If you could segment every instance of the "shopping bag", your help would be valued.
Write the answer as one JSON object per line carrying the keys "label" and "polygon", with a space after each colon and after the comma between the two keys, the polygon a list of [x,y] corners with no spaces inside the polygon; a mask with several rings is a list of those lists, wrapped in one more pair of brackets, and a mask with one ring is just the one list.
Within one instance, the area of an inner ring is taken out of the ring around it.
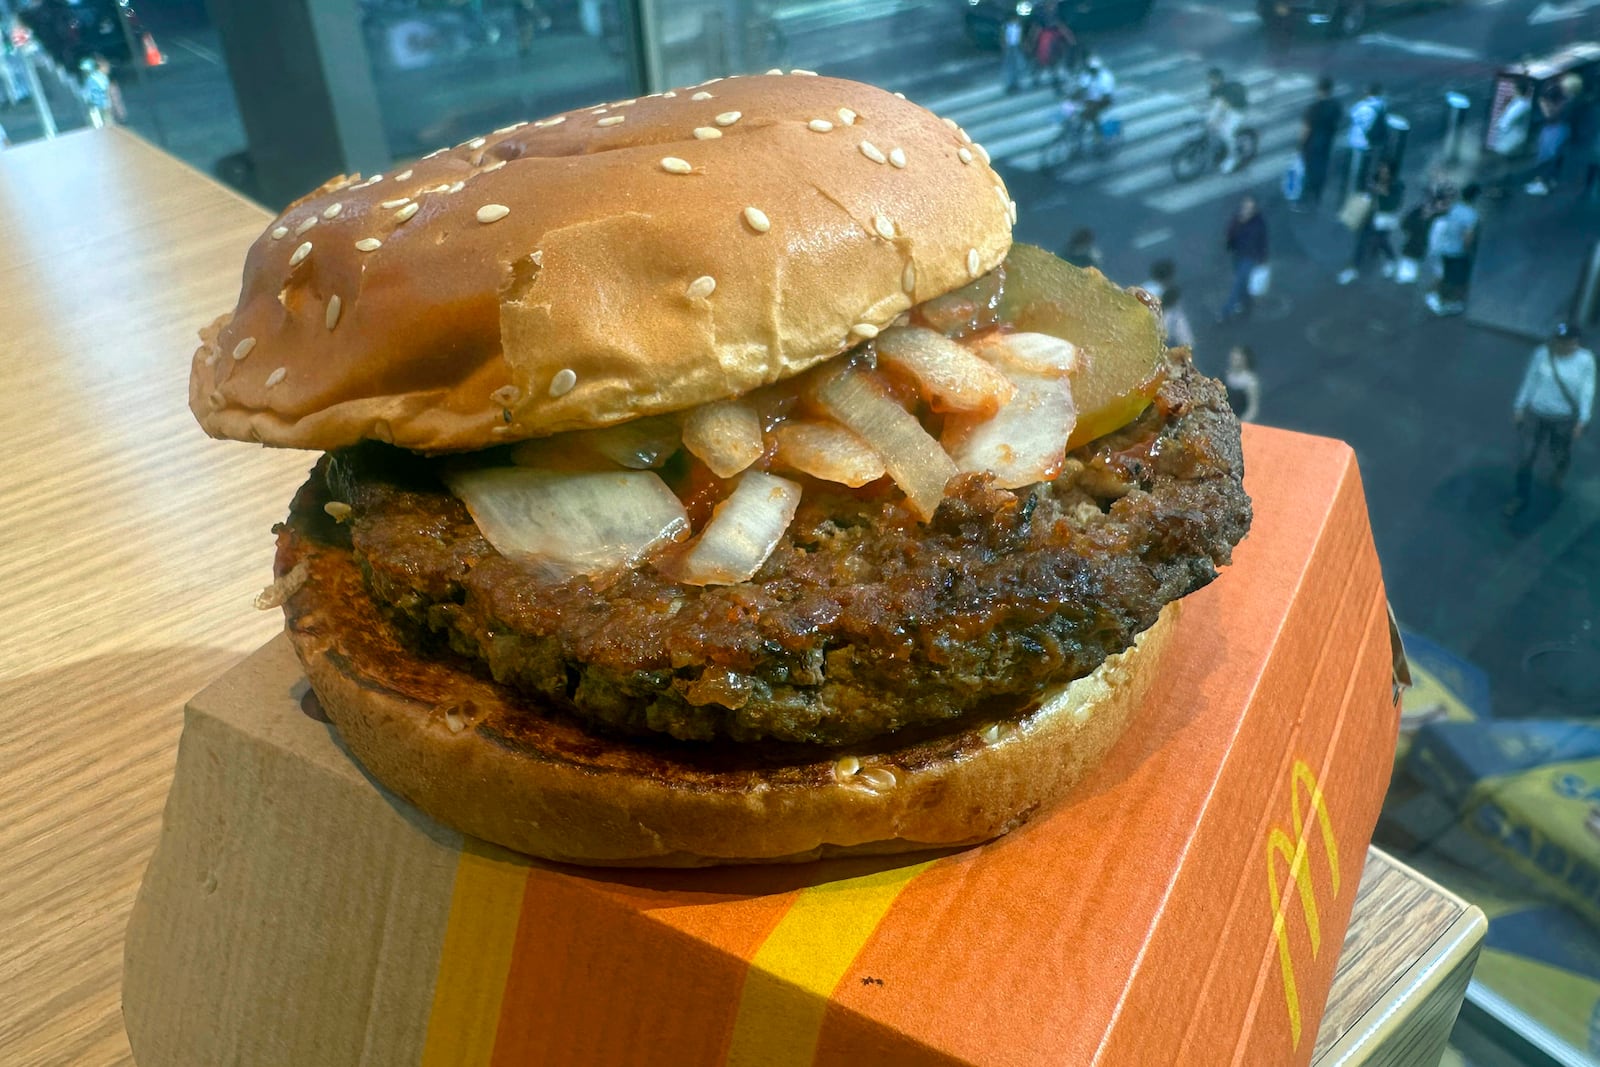
{"label": "shopping bag", "polygon": [[1298,201],[1303,194],[1306,169],[1303,156],[1296,154],[1291,161],[1286,169],[1282,179],[1282,192],[1285,199],[1289,201]]}
{"label": "shopping bag", "polygon": [[1380,232],[1389,232],[1398,231],[1400,224],[1400,215],[1395,212],[1378,211],[1374,213],[1372,220],[1373,228]]}
{"label": "shopping bag", "polygon": [[1271,269],[1269,264],[1261,264],[1252,268],[1248,281],[1248,292],[1253,297],[1260,297],[1266,295],[1269,290],[1271,281]]}
{"label": "shopping bag", "polygon": [[1352,193],[1345,201],[1338,215],[1339,221],[1348,229],[1352,231],[1360,230],[1366,223],[1372,209],[1372,197],[1365,193]]}

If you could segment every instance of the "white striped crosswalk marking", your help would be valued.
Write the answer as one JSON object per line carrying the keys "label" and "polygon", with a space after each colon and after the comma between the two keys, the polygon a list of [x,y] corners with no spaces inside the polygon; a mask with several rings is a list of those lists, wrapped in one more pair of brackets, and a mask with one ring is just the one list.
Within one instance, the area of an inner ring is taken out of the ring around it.
{"label": "white striped crosswalk marking", "polygon": [[[1257,160],[1233,174],[1209,174],[1181,186],[1171,176],[1171,157],[1178,147],[1198,131],[1208,93],[1205,83],[1206,60],[1196,52],[1171,53],[1143,43],[1114,54],[1101,53],[1119,80],[1114,114],[1124,130],[1118,151],[1106,162],[1084,161],[1072,176],[1074,184],[1092,186],[1112,196],[1137,198],[1159,213],[1175,213],[1249,190],[1278,177],[1294,155],[1301,111],[1315,97],[1313,76],[1258,68],[1230,72],[1247,89],[1251,104],[1245,122],[1258,131]],[[928,99],[912,98],[958,123],[996,159],[1023,169],[1040,169],[1045,147],[1056,134],[1059,100],[1048,86],[1005,95],[996,62],[974,71],[983,83]]]}

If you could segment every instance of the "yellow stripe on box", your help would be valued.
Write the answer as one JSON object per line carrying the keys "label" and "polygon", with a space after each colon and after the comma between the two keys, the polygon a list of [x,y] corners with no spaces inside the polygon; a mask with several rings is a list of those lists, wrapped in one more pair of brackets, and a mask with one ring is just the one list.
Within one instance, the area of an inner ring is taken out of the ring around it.
{"label": "yellow stripe on box", "polygon": [[510,968],[528,875],[528,868],[487,855],[487,846],[467,838],[459,858],[450,913],[436,975],[431,1012],[420,1067],[488,1067],[496,1040],[503,993]]}
{"label": "yellow stripe on box", "polygon": [[812,887],[801,892],[794,903],[753,956],[743,989],[727,1061],[728,1067],[808,1067],[812,1064],[829,998],[904,886],[935,861],[930,861]]}

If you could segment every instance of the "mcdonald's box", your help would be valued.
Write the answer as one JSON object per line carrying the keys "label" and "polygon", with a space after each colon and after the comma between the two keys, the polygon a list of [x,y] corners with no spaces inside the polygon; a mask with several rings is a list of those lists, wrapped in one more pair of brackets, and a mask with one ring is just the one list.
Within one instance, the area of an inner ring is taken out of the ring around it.
{"label": "mcdonald's box", "polygon": [[955,852],[777,866],[668,871],[586,869],[543,863],[503,851],[438,825],[364,776],[308,701],[299,665],[284,638],[271,642],[190,702],[162,832],[127,930],[123,1000],[128,1037],[140,1065],[537,1065],[1260,1064],[1308,1064],[1390,770],[1398,726],[1390,622],[1354,457],[1336,441],[1247,426],[1247,485],[1256,503],[1254,529],[1220,579],[1187,601],[1159,682],[1112,756],[1066,801],[1000,841]]}

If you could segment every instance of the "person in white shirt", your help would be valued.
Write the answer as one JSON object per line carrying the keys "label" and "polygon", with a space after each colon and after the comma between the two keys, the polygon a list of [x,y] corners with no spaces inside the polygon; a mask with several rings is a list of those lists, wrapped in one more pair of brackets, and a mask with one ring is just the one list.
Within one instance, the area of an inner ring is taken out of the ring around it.
{"label": "person in white shirt", "polygon": [[1503,160],[1510,159],[1520,153],[1526,143],[1532,117],[1531,84],[1523,79],[1514,83],[1513,94],[1493,121],[1487,140],[1488,149]]}
{"label": "person in white shirt", "polygon": [[1241,422],[1254,422],[1258,418],[1261,387],[1256,370],[1253,350],[1248,345],[1235,345],[1230,351],[1224,381],[1230,405]]}
{"label": "person in white shirt", "polygon": [[1504,510],[1511,517],[1525,509],[1530,493],[1533,468],[1541,451],[1548,451],[1553,465],[1551,485],[1558,493],[1570,463],[1572,446],[1588,424],[1592,413],[1596,384],[1595,354],[1581,346],[1577,326],[1563,322],[1553,330],[1550,340],[1534,350],[1513,405],[1513,416],[1522,441],[1513,497]]}
{"label": "person in white shirt", "polygon": [[1090,55],[1083,70],[1078,79],[1078,94],[1083,101],[1085,118],[1097,138],[1103,136],[1102,117],[1112,105],[1116,86],[1115,77],[1097,55]]}
{"label": "person in white shirt", "polygon": [[1182,291],[1177,285],[1167,285],[1161,300],[1161,314],[1168,343],[1172,347],[1185,347],[1192,350],[1196,344],[1194,332],[1186,311],[1181,305]]}
{"label": "person in white shirt", "polygon": [[1348,164],[1351,193],[1364,189],[1372,170],[1374,156],[1382,153],[1387,134],[1387,105],[1382,93],[1381,85],[1374,83],[1368,87],[1366,94],[1352,105],[1348,114],[1349,123],[1346,135],[1347,159],[1360,161]]}
{"label": "person in white shirt", "polygon": [[1020,90],[1026,63],[1023,47],[1024,33],[1022,19],[1014,13],[1006,21],[1002,29],[1002,74],[1004,91],[1008,94],[1013,94]]}

